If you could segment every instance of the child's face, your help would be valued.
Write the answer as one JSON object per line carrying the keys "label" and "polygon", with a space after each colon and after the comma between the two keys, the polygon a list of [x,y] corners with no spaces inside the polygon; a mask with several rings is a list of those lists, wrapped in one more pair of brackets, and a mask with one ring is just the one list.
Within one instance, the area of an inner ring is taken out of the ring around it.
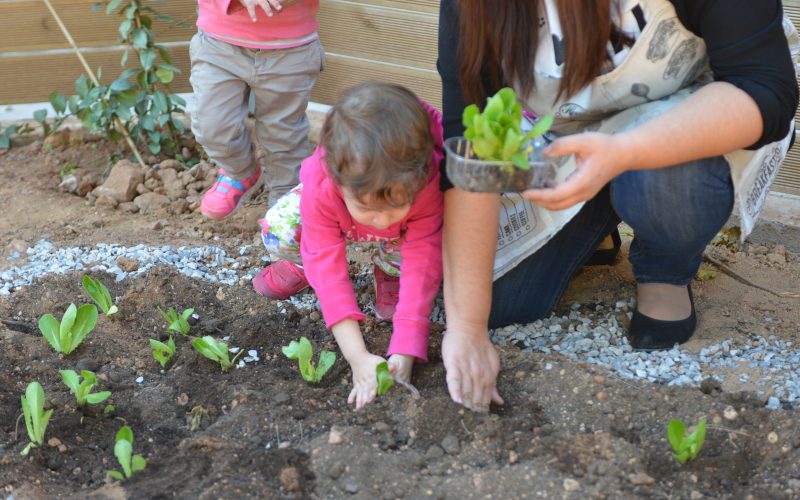
{"label": "child's face", "polygon": [[350,215],[360,224],[382,230],[389,227],[405,218],[411,208],[411,204],[409,203],[399,207],[393,207],[385,203],[372,202],[368,199],[360,200],[346,190],[343,190],[345,204]]}

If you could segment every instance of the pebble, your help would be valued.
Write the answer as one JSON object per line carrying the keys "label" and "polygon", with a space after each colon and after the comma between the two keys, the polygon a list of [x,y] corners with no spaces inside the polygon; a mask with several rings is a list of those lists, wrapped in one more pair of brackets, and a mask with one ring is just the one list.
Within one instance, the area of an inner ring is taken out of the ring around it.
{"label": "pebble", "polygon": [[732,421],[737,419],[738,415],[737,411],[731,406],[727,406],[723,411],[723,415],[726,420]]}
{"label": "pebble", "polygon": [[335,480],[339,478],[346,470],[346,466],[343,462],[339,461],[335,461],[329,468],[327,472],[329,477]]}
{"label": "pebble", "polygon": [[359,484],[350,482],[345,485],[345,490],[347,493],[354,494],[358,493],[359,489]]}
{"label": "pebble", "polygon": [[571,478],[567,478],[563,480],[563,487],[565,491],[570,492],[576,492],[581,490],[581,484],[576,480]]}
{"label": "pebble", "polygon": [[655,479],[647,474],[643,472],[638,472],[629,476],[629,480],[633,485],[640,486],[646,486],[651,485],[655,483]]}
{"label": "pebble", "polygon": [[96,372],[100,368],[100,364],[95,360],[91,358],[82,358],[78,360],[75,366],[78,371],[82,371],[84,370],[92,372]]}
{"label": "pebble", "polygon": [[343,433],[344,433],[343,429],[333,426],[330,431],[328,441],[329,444],[338,445],[343,443]]}
{"label": "pebble", "polygon": [[279,479],[282,489],[288,492],[295,492],[300,490],[300,481],[301,477],[299,471],[294,467],[284,467],[279,474]]}
{"label": "pebble", "polygon": [[460,449],[460,445],[459,441],[457,437],[453,435],[446,435],[440,443],[445,452],[451,455],[459,454]]}
{"label": "pebble", "polygon": [[778,441],[778,434],[773,431],[768,433],[767,438],[767,439],[770,444],[776,444]]}

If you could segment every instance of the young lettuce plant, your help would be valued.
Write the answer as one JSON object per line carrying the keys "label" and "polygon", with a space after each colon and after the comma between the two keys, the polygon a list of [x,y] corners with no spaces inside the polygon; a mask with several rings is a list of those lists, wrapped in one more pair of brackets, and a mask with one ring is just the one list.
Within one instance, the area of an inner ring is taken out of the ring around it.
{"label": "young lettuce plant", "polygon": [[387,362],[382,362],[376,366],[377,390],[377,395],[381,396],[386,394],[391,388],[394,384],[394,381],[390,373],[389,368]]}
{"label": "young lettuce plant", "polygon": [[21,397],[21,403],[26,427],[30,441],[21,453],[24,456],[28,455],[31,448],[44,445],[44,434],[53,410],[44,411],[45,399],[44,391],[39,383],[34,381],[27,386],[25,395]]}
{"label": "young lettuce plant", "polygon": [[92,304],[86,304],[77,309],[75,304],[70,304],[60,322],[52,314],[46,314],[40,318],[38,325],[44,337],[57,352],[68,354],[78,347],[83,340],[94,327],[98,316],[97,308]]}
{"label": "young lettuce plant", "polygon": [[686,436],[686,425],[681,420],[671,419],[668,425],[668,439],[673,449],[675,458],[680,464],[684,464],[688,461],[694,460],[699,453],[704,443],[706,430],[706,419],[704,416],[696,426],[694,431],[690,434]]}
{"label": "young lettuce plant", "polygon": [[71,392],[75,394],[78,406],[83,407],[87,402],[90,404],[99,404],[107,399],[112,395],[111,391],[103,391],[95,393],[91,392],[94,386],[98,384],[94,373],[83,369],[80,376],[83,377],[82,383],[78,374],[72,370],[60,370],[61,377],[65,385],[70,388]]}
{"label": "young lettuce plant", "polygon": [[195,339],[191,345],[201,354],[205,357],[220,364],[220,367],[223,372],[227,372],[232,367],[236,360],[244,351],[240,351],[232,360],[229,360],[228,353],[228,346],[224,342],[218,341],[209,335],[204,337]]}
{"label": "young lettuce plant", "polygon": [[109,317],[118,312],[117,306],[113,304],[109,291],[101,281],[93,279],[87,275],[84,275],[82,281],[83,287],[90,296],[107,317]]}
{"label": "young lettuce plant", "polygon": [[310,342],[306,337],[302,337],[299,341],[291,341],[288,346],[283,346],[282,351],[285,356],[291,360],[298,360],[300,371],[303,378],[310,383],[317,383],[321,381],[324,376],[334,364],[336,357],[334,353],[326,350],[320,351],[318,366],[315,367],[311,360],[313,356],[313,350]]}
{"label": "young lettuce plant", "polygon": [[168,341],[166,344],[154,339],[150,339],[150,345],[152,349],[152,353],[155,360],[163,367],[173,358],[176,350],[176,346],[172,337],[170,336]]}
{"label": "young lettuce plant", "polygon": [[553,123],[553,115],[547,115],[538,120],[531,130],[526,135],[521,131],[522,111],[513,89],[507,87],[502,89],[493,96],[489,98],[483,112],[479,111],[477,105],[473,104],[466,107],[463,112],[462,118],[465,129],[464,137],[471,142],[475,154],[483,160],[498,161],[511,161],[517,168],[525,170],[529,169],[528,156],[529,151],[522,147],[532,139],[545,133]]}
{"label": "young lettuce plant", "polygon": [[121,481],[131,477],[135,473],[144,470],[146,466],[146,460],[139,454],[134,455],[132,446],[133,440],[133,433],[130,427],[125,425],[117,432],[115,440],[114,453],[118,461],[122,468],[122,472],[115,470],[108,471],[108,475]]}
{"label": "young lettuce plant", "polygon": [[168,332],[179,333],[185,336],[190,332],[190,326],[187,319],[195,312],[193,308],[186,309],[182,313],[178,314],[174,308],[170,307],[166,312],[159,308],[158,309],[162,316],[169,323]]}

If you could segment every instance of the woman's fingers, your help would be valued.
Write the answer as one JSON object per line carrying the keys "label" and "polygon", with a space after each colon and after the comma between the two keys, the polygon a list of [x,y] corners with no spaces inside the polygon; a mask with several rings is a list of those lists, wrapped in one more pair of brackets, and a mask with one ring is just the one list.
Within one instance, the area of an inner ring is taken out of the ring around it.
{"label": "woman's fingers", "polygon": [[447,371],[446,381],[451,398],[455,402],[459,404],[463,404],[463,400],[461,386],[460,374],[457,368],[453,367]]}

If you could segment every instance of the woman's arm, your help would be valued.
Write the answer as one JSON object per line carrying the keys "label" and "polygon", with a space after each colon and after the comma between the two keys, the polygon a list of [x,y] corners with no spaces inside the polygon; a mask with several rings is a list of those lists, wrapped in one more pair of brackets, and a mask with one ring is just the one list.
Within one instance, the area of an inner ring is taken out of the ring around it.
{"label": "woman's arm", "polygon": [[488,411],[490,402],[502,404],[502,400],[496,388],[496,382],[499,369],[499,357],[488,336],[488,321],[491,304],[492,276],[499,217],[499,197],[495,194],[468,193],[454,188],[445,192],[443,242],[444,295],[447,320],[447,327],[442,346],[442,355],[447,374],[448,389],[453,400],[475,411]]}

